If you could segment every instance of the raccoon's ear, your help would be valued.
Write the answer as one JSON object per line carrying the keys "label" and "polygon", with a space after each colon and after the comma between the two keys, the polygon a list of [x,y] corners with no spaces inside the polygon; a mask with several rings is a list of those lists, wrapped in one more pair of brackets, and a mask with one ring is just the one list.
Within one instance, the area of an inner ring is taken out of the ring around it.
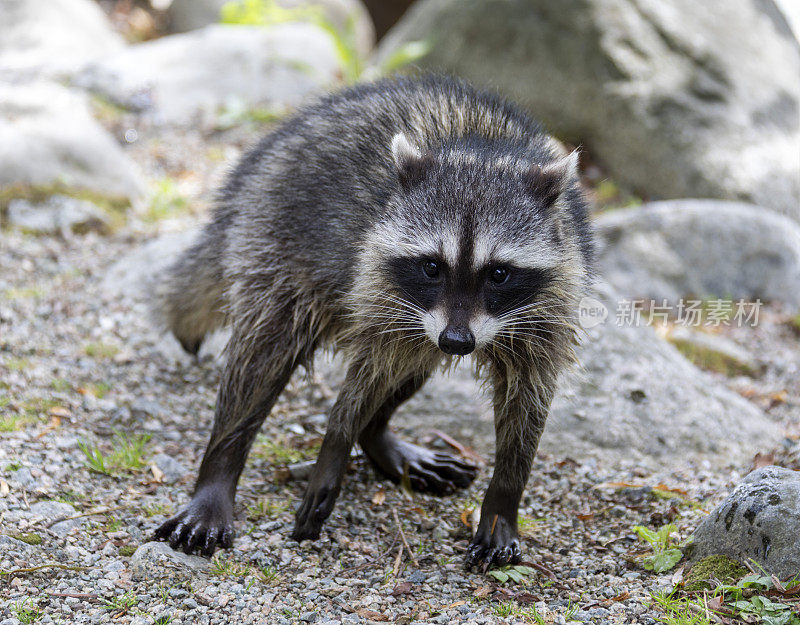
{"label": "raccoon's ear", "polygon": [[526,173],[526,179],[529,192],[542,202],[546,206],[551,206],[568,187],[572,181],[578,179],[578,166],[579,154],[576,150],[556,161],[542,165],[534,164],[530,166]]}
{"label": "raccoon's ear", "polygon": [[433,164],[433,155],[427,151],[423,152],[407,138],[405,134],[401,132],[394,135],[391,144],[391,151],[401,185],[407,189],[420,181]]}

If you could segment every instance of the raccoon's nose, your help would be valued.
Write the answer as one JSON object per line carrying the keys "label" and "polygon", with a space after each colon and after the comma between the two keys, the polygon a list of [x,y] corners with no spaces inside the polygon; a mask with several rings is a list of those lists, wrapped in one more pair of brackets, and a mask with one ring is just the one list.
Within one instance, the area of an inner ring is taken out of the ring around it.
{"label": "raccoon's nose", "polygon": [[452,355],[466,355],[472,352],[475,348],[475,339],[473,334],[468,328],[462,327],[446,327],[440,335],[438,343],[441,350],[446,353]]}

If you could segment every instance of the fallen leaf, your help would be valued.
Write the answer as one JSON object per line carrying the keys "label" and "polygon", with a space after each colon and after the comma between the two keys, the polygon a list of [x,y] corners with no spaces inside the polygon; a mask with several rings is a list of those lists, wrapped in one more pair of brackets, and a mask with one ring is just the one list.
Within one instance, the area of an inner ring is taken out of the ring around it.
{"label": "fallen leaf", "polygon": [[8,495],[10,492],[10,488],[6,480],[0,478],[0,497],[4,497]]}
{"label": "fallen leaf", "polygon": [[592,520],[594,517],[594,513],[588,513],[584,514],[576,514],[576,518],[579,520],[583,521]]}
{"label": "fallen leaf", "polygon": [[451,609],[459,606],[464,605],[468,602],[462,600],[461,601],[457,601],[445,607],[444,609]]}
{"label": "fallen leaf", "polygon": [[688,491],[678,488],[668,486],[662,483],[661,483],[653,487],[653,491],[658,491],[677,494],[684,497],[688,497]]}
{"label": "fallen leaf", "polygon": [[488,596],[492,593],[493,589],[491,586],[480,586],[473,592],[473,596],[477,598],[483,598]]}
{"label": "fallen leaf", "polygon": [[55,406],[50,408],[49,413],[52,417],[68,418],[72,417],[71,411],[61,406]]}
{"label": "fallen leaf", "polygon": [[51,416],[50,420],[48,424],[42,431],[37,434],[37,439],[44,437],[48,433],[60,427],[61,423],[61,416]]}
{"label": "fallen leaf", "polygon": [[372,497],[372,503],[377,506],[382,506],[385,501],[386,497],[386,493],[384,489],[380,488]]}
{"label": "fallen leaf", "polygon": [[617,490],[627,488],[642,488],[646,486],[644,484],[640,484],[624,482],[605,482],[593,486],[593,489],[613,489]]}
{"label": "fallen leaf", "polygon": [[474,509],[464,509],[460,515],[460,519],[463,524],[468,527],[471,527],[470,517]]}
{"label": "fallen leaf", "polygon": [[391,595],[396,597],[411,593],[413,588],[412,583],[405,581],[397,584],[392,591]]}
{"label": "fallen leaf", "polygon": [[515,594],[514,599],[520,604],[531,604],[536,602],[539,598],[538,596],[531,593],[525,592]]}
{"label": "fallen leaf", "polygon": [[753,470],[774,464],[774,453],[769,453],[763,454],[759,452],[755,456],[753,460],[752,466],[752,470]]}
{"label": "fallen leaf", "polygon": [[374,611],[363,608],[356,610],[357,614],[363,618],[375,621],[388,621],[389,617],[384,614]]}
{"label": "fallen leaf", "polygon": [[159,467],[154,464],[150,465],[151,472],[153,476],[153,481],[158,483],[162,483],[165,475],[163,471]]}

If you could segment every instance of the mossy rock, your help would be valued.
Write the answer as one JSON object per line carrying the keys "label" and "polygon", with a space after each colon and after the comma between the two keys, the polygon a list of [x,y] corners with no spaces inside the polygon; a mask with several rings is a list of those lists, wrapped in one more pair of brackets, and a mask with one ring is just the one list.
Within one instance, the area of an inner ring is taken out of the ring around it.
{"label": "mossy rock", "polygon": [[695,340],[673,336],[669,336],[669,341],[690,361],[698,367],[705,370],[720,373],[730,377],[741,375],[754,376],[758,374],[757,368],[748,360],[704,344]]}
{"label": "mossy rock", "polygon": [[683,588],[687,592],[696,592],[713,589],[716,585],[713,579],[727,585],[735,584],[740,579],[750,572],[738,562],[725,555],[712,555],[704,558],[695,564],[684,578]]}
{"label": "mossy rock", "polygon": [[22,199],[34,204],[39,204],[44,202],[53,195],[61,195],[80,200],[91,202],[107,217],[110,229],[114,230],[123,225],[125,221],[125,213],[132,203],[127,197],[106,195],[88,189],[74,188],[62,183],[52,183],[54,184],[40,185],[18,184],[12,186],[0,187],[0,227],[7,227],[8,207],[14,199]]}
{"label": "mossy rock", "polygon": [[17,533],[10,536],[29,545],[35,546],[42,545],[43,539],[39,534],[35,533]]}

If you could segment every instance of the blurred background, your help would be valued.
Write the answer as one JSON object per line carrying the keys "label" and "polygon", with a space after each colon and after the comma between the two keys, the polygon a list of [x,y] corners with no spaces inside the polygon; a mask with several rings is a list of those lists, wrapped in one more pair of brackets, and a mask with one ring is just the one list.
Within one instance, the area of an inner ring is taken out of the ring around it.
{"label": "blurred background", "polygon": [[[598,246],[598,281],[580,313],[586,331],[580,372],[566,381],[548,424],[539,457],[565,471],[621,483],[666,480],[700,499],[717,495],[752,468],[769,464],[800,468],[800,1],[785,0],[0,0],[0,470],[0,505],[7,507],[6,521],[33,522],[24,501],[29,496],[52,521],[112,501],[153,510],[151,522],[132,512],[119,540],[135,542],[186,493],[210,425],[224,334],[204,347],[199,363],[190,359],[154,324],[148,298],[164,268],[191,239],[211,209],[213,193],[242,151],[306,100],[339,87],[396,73],[446,72],[506,95],[521,105],[569,148],[581,148],[581,174],[593,206]],[[251,467],[273,470],[313,456],[340,373],[337,361],[323,360],[310,383],[294,382],[259,440]],[[417,439],[434,425],[488,458],[494,448],[491,408],[466,370],[435,380],[403,410],[397,426]],[[257,485],[245,473],[243,501],[260,500],[271,486]],[[553,477],[543,491],[562,493],[569,486]],[[178,488],[141,487],[143,475],[159,484],[179,484]],[[658,509],[667,521],[684,513]]]}

